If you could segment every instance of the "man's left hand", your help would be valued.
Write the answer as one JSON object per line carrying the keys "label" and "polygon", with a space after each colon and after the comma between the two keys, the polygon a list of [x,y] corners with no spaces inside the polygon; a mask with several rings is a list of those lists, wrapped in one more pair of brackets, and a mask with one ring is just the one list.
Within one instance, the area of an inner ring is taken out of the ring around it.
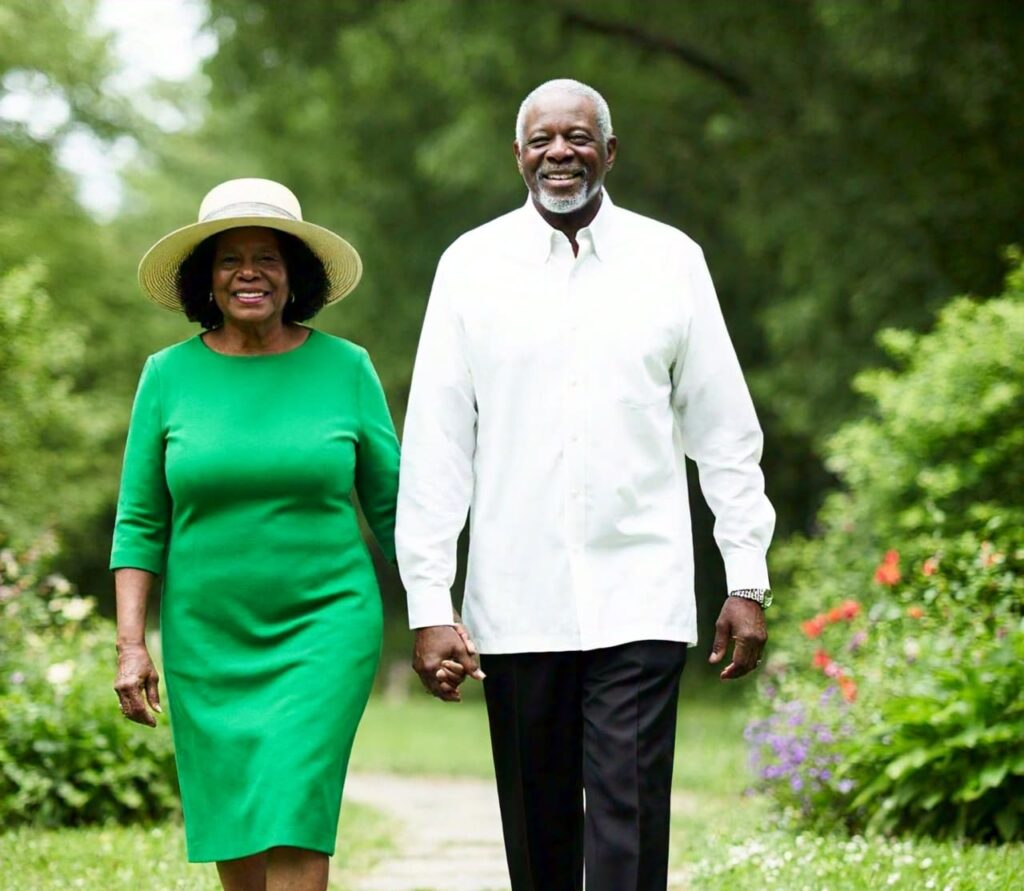
{"label": "man's left hand", "polygon": [[715,626],[715,635],[709,663],[719,664],[725,656],[730,640],[733,641],[732,657],[730,663],[720,672],[720,679],[727,680],[739,678],[754,670],[760,662],[767,637],[767,633],[763,607],[751,600],[737,597],[727,597]]}

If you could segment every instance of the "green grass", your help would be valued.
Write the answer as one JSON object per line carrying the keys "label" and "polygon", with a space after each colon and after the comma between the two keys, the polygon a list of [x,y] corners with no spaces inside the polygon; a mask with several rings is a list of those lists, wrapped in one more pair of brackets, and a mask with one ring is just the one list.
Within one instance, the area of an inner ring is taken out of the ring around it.
{"label": "green grass", "polygon": [[443,703],[430,697],[425,692],[405,699],[372,698],[358,730],[350,764],[351,771],[409,774],[453,775],[492,778],[493,771],[486,714],[481,696],[468,693],[462,703]]}
{"label": "green grass", "polygon": [[[0,835],[0,891],[67,891],[71,889],[114,891],[218,891],[220,887],[213,864],[191,864],[186,863],[183,830],[179,824],[170,823],[150,827],[118,826],[47,830],[26,827]],[[332,864],[332,885],[344,889],[348,877],[367,870],[390,850],[391,826],[383,816],[373,809],[346,803],[343,808],[337,851]]]}
{"label": "green grass", "polygon": [[[373,697],[359,727],[351,762],[352,771],[466,776],[492,779],[493,771],[486,712],[479,685],[467,681],[462,703],[442,703],[417,690],[406,698]],[[742,691],[715,689],[716,680],[704,680],[699,688],[692,682],[684,692],[679,714],[674,785],[678,788],[740,794],[747,784],[741,731],[748,717]]]}
{"label": "green grass", "polygon": [[746,840],[713,832],[705,856],[696,862],[689,875],[691,891],[706,891],[723,888],[769,888],[784,891],[863,891],[867,889],[890,889],[900,891],[1016,891],[1021,888],[1024,871],[1024,845],[986,846],[953,844],[922,840],[824,836],[778,830],[749,834]]}
{"label": "green grass", "polygon": [[[828,837],[777,828],[766,801],[745,793],[751,782],[741,733],[749,711],[743,691],[719,687],[712,678],[686,686],[680,710],[674,781],[677,804],[672,817],[672,870],[679,878],[670,891],[718,891],[722,888],[766,888],[781,891],[1008,891],[1021,887],[1019,876],[1024,875],[1024,846],[963,846],[926,841]],[[214,867],[186,865],[181,828],[173,824],[150,828],[117,827],[51,831],[24,829],[0,835],[0,891],[52,891],[81,888],[109,891],[217,891]],[[351,770],[493,778],[485,710],[478,691],[472,691],[462,704],[441,704],[422,693],[403,700],[374,697],[358,732]],[[389,852],[396,827],[374,810],[346,802],[342,811],[338,852],[332,868],[332,887],[346,888],[351,877],[365,871]]]}

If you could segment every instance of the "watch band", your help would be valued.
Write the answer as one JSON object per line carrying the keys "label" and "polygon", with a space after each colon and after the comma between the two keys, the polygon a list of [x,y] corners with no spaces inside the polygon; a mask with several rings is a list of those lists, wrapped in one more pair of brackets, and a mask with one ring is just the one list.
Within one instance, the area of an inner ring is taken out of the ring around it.
{"label": "watch band", "polygon": [[729,592],[729,596],[734,597],[751,600],[759,604],[762,608],[767,609],[771,604],[773,599],[770,589],[754,588],[745,588],[743,589],[737,589]]}

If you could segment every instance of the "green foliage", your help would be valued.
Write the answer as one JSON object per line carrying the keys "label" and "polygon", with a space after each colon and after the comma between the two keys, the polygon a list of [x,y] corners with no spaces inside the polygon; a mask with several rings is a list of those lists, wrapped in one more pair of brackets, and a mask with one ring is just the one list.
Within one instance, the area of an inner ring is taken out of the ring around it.
{"label": "green foliage", "polygon": [[982,303],[958,299],[941,312],[933,332],[922,336],[891,332],[882,336],[901,368],[862,375],[858,383],[876,406],[871,416],[843,427],[830,442],[830,463],[845,487],[824,505],[818,538],[792,541],[783,548],[782,620],[773,626],[774,653],[763,689],[770,703],[750,730],[763,786],[798,819],[827,826],[991,840],[1024,839],[1024,763],[1018,746],[1024,730],[1024,558],[1018,535],[1024,520],[1019,494],[1024,472],[1024,452],[1019,445],[1024,416],[1024,364],[1018,356],[1024,332],[1024,266],[1016,255],[1004,296]]}
{"label": "green foliage", "polygon": [[923,336],[904,331],[883,331],[879,339],[890,355],[900,363],[900,369],[864,372],[854,384],[879,407],[877,416],[846,425],[832,440],[828,465],[858,497],[842,502],[855,510],[854,523],[880,517],[876,531],[889,533],[931,526],[953,532],[987,519],[1000,505],[1013,504],[1011,493],[1024,490],[1024,368],[1019,349],[1024,339],[1024,264],[1016,251],[1004,298],[981,303],[964,298],[956,299],[940,313],[934,331]]}
{"label": "green foliage", "polygon": [[18,557],[9,549],[0,551],[0,828],[26,823],[43,826],[78,825],[114,820],[128,822],[159,819],[178,812],[177,785],[169,734],[166,725],[154,731],[123,720],[112,691],[115,656],[113,627],[94,616],[94,601],[76,595],[71,585],[60,575],[43,575],[44,561],[51,556],[52,542],[44,543]]}
{"label": "green foliage", "polygon": [[0,476],[4,481],[4,494],[0,509],[0,539],[27,541],[61,517],[66,521],[96,508],[98,499],[88,483],[94,471],[99,444],[109,425],[96,410],[95,402],[75,391],[73,375],[81,366],[85,341],[77,330],[53,326],[51,301],[43,286],[44,272],[39,263],[0,274],[0,341],[5,345],[0,360]]}
{"label": "green foliage", "polygon": [[959,836],[988,840],[1024,839],[1024,762],[1019,745],[1024,733],[1024,555],[1016,531],[990,524],[985,541],[970,533],[945,541],[890,588],[885,601],[874,609],[877,639],[863,648],[863,664],[855,668],[868,692],[857,730],[842,746],[843,762],[839,775],[853,783],[852,809],[870,828],[881,831],[913,831],[938,837]]}

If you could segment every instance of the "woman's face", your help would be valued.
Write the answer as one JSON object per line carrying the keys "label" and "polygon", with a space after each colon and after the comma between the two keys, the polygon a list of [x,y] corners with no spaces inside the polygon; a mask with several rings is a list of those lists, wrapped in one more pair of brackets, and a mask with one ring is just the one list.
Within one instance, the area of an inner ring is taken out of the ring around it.
{"label": "woman's face", "polygon": [[263,227],[245,227],[225,231],[218,236],[214,253],[212,272],[212,294],[228,325],[252,326],[280,322],[290,291],[287,270],[275,230]]}

